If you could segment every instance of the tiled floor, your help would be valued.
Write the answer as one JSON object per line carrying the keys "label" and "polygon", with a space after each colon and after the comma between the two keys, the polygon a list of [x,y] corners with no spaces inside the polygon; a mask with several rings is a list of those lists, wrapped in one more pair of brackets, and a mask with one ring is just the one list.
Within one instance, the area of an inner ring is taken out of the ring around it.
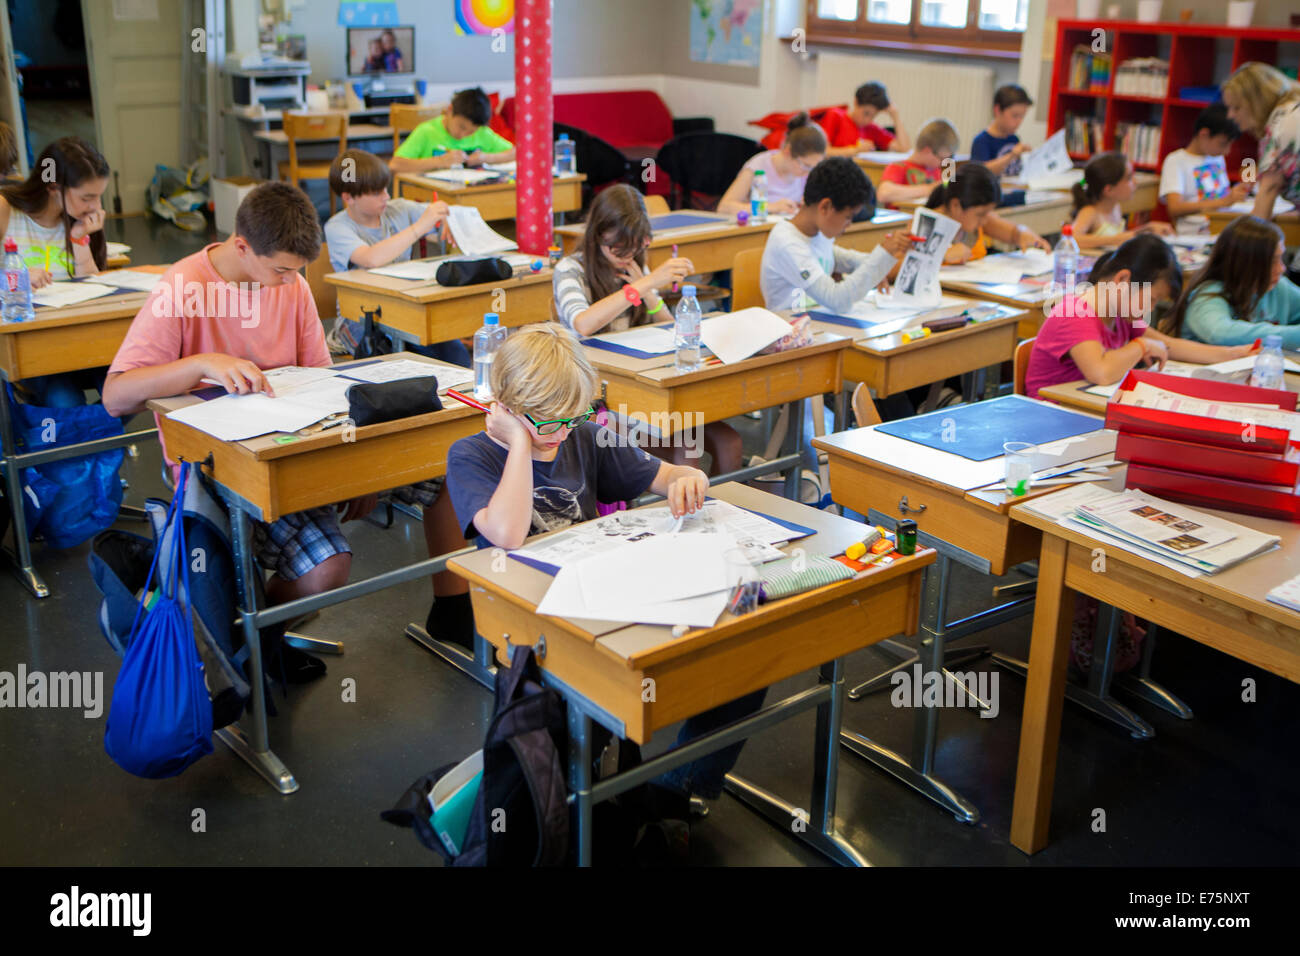
{"label": "tiled floor", "polygon": [[[271,725],[273,747],[300,778],[300,792],[278,797],[223,746],[175,779],[152,781],[130,777],[103,754],[104,717],[92,720],[70,710],[0,710],[0,763],[4,768],[4,813],[0,815],[0,864],[430,864],[436,859],[408,833],[383,823],[378,817],[416,776],[479,747],[491,697],[401,635],[406,621],[424,621],[430,594],[427,583],[416,582],[325,611],[307,630],[348,643],[346,656],[329,659],[326,679],[291,691]],[[1156,739],[1139,742],[1072,706],[1065,709],[1051,847],[1029,861],[1008,842],[1023,682],[1000,673],[1000,714],[989,720],[963,709],[943,712],[938,772],[983,811],[980,824],[968,827],[849,753],[840,763],[839,816],[844,834],[875,863],[901,865],[1282,865],[1300,858],[1300,769],[1291,757],[1300,688],[1190,641],[1168,635],[1160,644],[1155,675],[1191,704],[1197,717],[1186,723],[1140,703],[1135,708],[1157,728]],[[106,697],[119,663],[96,628],[97,595],[86,569],[86,547],[51,554],[38,547],[38,563],[54,593],[45,601],[32,601],[9,573],[0,573],[0,670],[104,671]],[[702,865],[820,865],[821,857],[796,845],[727,796],[692,831],[692,862]],[[737,770],[798,804],[809,795],[813,717],[807,713],[749,741]],[[392,530],[349,524],[357,577],[424,557],[421,528],[400,516]],[[912,714],[881,694],[846,707],[845,725],[904,752],[910,746]],[[172,260],[201,245],[202,239],[142,219],[110,224],[110,237],[133,243],[137,262]],[[149,444],[125,464],[129,502],[161,494],[157,445]],[[990,581],[958,568],[954,616],[972,612],[990,599]],[[1023,618],[980,636],[994,647],[1022,657],[1027,650],[1029,621]],[[848,660],[853,683],[882,668],[886,658],[868,650]],[[811,682],[811,675],[774,687],[769,699]],[[356,703],[342,701],[341,679],[356,679]],[[1257,703],[1242,702],[1242,680],[1257,681]],[[203,809],[207,832],[193,833],[192,820]],[[1105,832],[1093,832],[1097,809],[1104,810]]]}

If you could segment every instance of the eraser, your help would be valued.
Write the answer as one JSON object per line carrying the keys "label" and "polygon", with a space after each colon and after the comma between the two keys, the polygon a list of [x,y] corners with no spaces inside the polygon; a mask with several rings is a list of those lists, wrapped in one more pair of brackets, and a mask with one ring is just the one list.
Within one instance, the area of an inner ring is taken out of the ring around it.
{"label": "eraser", "polygon": [[675,638],[679,638],[685,635],[689,630],[689,626],[684,624],[680,624],[673,627],[672,632],[672,636]]}
{"label": "eraser", "polygon": [[870,550],[873,555],[878,555],[887,553],[893,550],[894,545],[892,541],[882,538],[871,545]]}

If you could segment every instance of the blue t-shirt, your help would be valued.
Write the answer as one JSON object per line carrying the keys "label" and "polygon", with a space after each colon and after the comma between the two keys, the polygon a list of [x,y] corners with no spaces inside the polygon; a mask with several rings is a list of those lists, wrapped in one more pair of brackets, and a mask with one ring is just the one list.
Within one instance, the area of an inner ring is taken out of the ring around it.
{"label": "blue t-shirt", "polygon": [[[363,226],[350,217],[346,209],[339,211],[325,223],[324,236],[328,248],[331,267],[336,271],[346,271],[354,267],[351,261],[351,254],[361,247],[375,244],[414,224],[424,212],[427,204],[406,199],[397,198],[389,200],[380,216],[380,225],[376,229]],[[408,246],[400,251],[390,262],[403,262],[410,258],[411,250]]]}
{"label": "blue t-shirt", "polygon": [[[986,130],[979,133],[973,140],[971,148],[971,161],[985,162],[999,158],[1012,150],[1020,142],[1017,134],[1012,134],[1006,137],[994,137]],[[1018,156],[1008,166],[1003,175],[1011,178],[1021,172],[1021,160]]]}
{"label": "blue t-shirt", "polygon": [[[596,505],[634,499],[649,489],[662,462],[643,450],[626,443],[615,432],[589,421],[576,428],[560,446],[555,459],[549,462],[533,461],[533,503],[530,535],[560,529],[597,517]],[[454,442],[447,458],[447,485],[458,520],[468,541],[479,534],[473,523],[474,516],[489,503],[498,486],[509,452],[482,432]],[[479,547],[493,543],[481,539]]]}

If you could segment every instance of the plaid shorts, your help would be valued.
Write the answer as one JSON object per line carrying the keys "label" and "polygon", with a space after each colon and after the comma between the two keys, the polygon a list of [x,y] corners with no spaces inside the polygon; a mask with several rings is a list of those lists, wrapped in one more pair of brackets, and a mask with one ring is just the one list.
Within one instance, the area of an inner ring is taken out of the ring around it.
{"label": "plaid shorts", "polygon": [[410,506],[431,507],[441,493],[444,483],[444,477],[436,477],[396,488],[380,493],[380,501],[397,501]]}
{"label": "plaid shorts", "polygon": [[337,512],[334,506],[326,506],[289,514],[270,524],[254,522],[254,542],[257,559],[266,569],[276,572],[285,580],[295,580],[336,554],[351,553],[351,549],[340,527]]}

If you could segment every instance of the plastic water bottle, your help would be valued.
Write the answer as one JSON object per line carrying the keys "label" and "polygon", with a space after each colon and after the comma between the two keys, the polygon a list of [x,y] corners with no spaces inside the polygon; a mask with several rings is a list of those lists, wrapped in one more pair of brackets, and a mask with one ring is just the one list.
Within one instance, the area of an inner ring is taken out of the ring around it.
{"label": "plastic water bottle", "polygon": [[473,358],[475,378],[475,398],[481,402],[489,402],[493,397],[490,382],[490,375],[495,355],[506,335],[506,329],[499,324],[499,315],[495,313],[486,313],[484,317],[484,325],[475,333],[473,345]]}
{"label": "plastic water bottle", "polygon": [[561,133],[555,144],[555,167],[557,175],[570,175],[576,173],[575,144],[569,137],[567,133]]}
{"label": "plastic water bottle", "polygon": [[4,245],[4,254],[3,269],[4,277],[3,296],[2,318],[4,322],[20,322],[34,320],[34,314],[29,271],[18,253],[16,241],[12,238],[6,238]]}
{"label": "plastic water bottle", "polygon": [[1250,381],[1250,386],[1274,389],[1285,389],[1284,372],[1284,361],[1281,349],[1283,340],[1280,335],[1269,335],[1264,337],[1262,349],[1255,360]]}
{"label": "plastic water bottle", "polygon": [[756,170],[753,175],[750,193],[750,221],[754,223],[763,223],[767,221],[767,183],[764,170]]}
{"label": "plastic water bottle", "polygon": [[701,311],[696,296],[696,287],[692,285],[683,285],[681,298],[674,313],[674,330],[676,354],[675,367],[677,371],[692,371],[700,366],[700,345]]}
{"label": "plastic water bottle", "polygon": [[1074,238],[1072,225],[1067,224],[1062,227],[1061,236],[1053,251],[1053,282],[1055,289],[1063,295],[1073,294],[1077,280],[1078,261],[1080,252],[1078,244]]}

